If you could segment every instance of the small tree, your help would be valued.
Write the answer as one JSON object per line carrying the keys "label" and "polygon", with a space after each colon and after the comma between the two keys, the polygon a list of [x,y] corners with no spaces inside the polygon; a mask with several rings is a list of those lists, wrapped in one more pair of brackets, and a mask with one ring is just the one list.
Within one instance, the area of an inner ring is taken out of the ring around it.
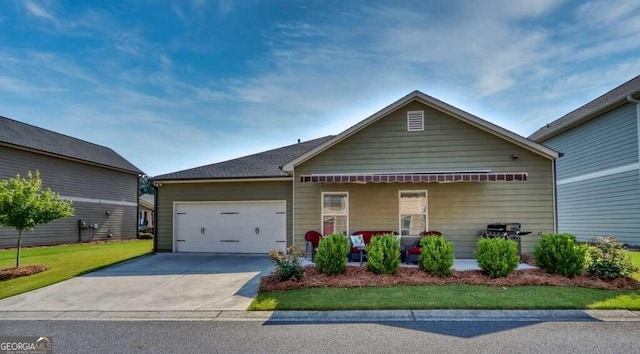
{"label": "small tree", "polygon": [[27,178],[23,178],[18,175],[14,178],[8,180],[0,181],[0,225],[15,228],[18,232],[16,267],[20,267],[21,234],[25,230],[32,230],[37,224],[45,224],[57,219],[72,216],[74,212],[71,201],[65,200],[60,200],[58,194],[53,192],[48,188],[44,190],[42,188],[42,182],[38,171],[33,175],[29,170]]}

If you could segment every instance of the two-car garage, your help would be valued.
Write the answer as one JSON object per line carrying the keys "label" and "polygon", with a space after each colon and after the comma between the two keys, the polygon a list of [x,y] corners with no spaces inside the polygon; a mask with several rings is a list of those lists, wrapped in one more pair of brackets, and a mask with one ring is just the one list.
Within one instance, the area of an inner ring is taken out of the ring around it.
{"label": "two-car garage", "polygon": [[205,252],[228,253],[267,253],[270,249],[274,248],[284,251],[286,247],[287,223],[286,201],[248,201],[174,202],[173,206],[174,252]]}

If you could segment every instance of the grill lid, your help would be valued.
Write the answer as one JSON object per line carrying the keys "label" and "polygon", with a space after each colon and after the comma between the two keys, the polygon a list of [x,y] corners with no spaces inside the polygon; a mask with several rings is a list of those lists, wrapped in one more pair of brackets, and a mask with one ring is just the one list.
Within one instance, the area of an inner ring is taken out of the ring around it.
{"label": "grill lid", "polygon": [[487,232],[516,232],[520,231],[521,225],[520,223],[493,223],[495,224],[491,224],[487,225]]}

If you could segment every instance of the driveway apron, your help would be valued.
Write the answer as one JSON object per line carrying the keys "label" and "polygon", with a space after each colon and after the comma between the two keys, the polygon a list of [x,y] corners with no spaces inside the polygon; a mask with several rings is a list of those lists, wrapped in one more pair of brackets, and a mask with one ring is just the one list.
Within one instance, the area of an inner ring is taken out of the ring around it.
{"label": "driveway apron", "polygon": [[267,274],[273,270],[273,265],[266,255],[230,255],[194,253],[190,254],[158,254],[141,258],[26,293],[0,300],[0,310],[5,311],[192,311],[245,310],[256,295],[260,277]]}

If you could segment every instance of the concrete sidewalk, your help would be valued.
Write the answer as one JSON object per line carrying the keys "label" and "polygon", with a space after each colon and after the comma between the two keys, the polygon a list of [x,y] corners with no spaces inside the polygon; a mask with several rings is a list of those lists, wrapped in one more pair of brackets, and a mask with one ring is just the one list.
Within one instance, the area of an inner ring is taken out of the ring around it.
{"label": "concrete sidewalk", "polygon": [[330,322],[355,323],[390,322],[432,322],[473,321],[504,322],[565,322],[588,321],[619,322],[640,322],[640,311],[616,310],[379,310],[377,311],[218,311],[0,311],[0,321],[31,320],[85,320],[108,321],[254,321],[288,323]]}
{"label": "concrete sidewalk", "polygon": [[[460,271],[475,270],[481,270],[477,263],[476,259],[455,259],[452,268],[454,270]],[[520,263],[517,268],[518,270],[525,269],[533,269],[538,267],[528,265],[530,264]],[[400,265],[400,267],[413,268],[418,268],[418,265],[415,263],[407,264],[403,262]],[[311,260],[307,259],[302,259],[301,262],[303,266],[311,265],[315,264]],[[348,261],[346,266],[361,266],[360,261]],[[363,263],[363,265],[366,265],[366,259]]]}

